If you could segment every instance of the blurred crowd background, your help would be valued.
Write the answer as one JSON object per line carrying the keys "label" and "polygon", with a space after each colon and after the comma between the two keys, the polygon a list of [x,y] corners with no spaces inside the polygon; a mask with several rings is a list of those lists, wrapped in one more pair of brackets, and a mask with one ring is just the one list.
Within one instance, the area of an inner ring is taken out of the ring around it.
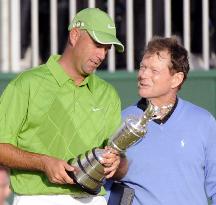
{"label": "blurred crowd background", "polygon": [[[50,39],[53,32],[51,21],[52,16],[51,14],[53,1],[57,2],[57,10],[55,16],[57,20],[56,24],[57,30],[57,35],[56,33],[58,47],[55,52],[60,53],[63,51],[68,34],[67,29],[70,20],[70,10],[74,9],[76,12],[91,5],[93,1],[93,6],[98,7],[108,12],[108,3],[112,2],[114,6],[114,17],[117,27],[118,36],[127,48],[127,37],[128,33],[127,26],[131,26],[129,29],[133,34],[133,51],[131,55],[128,51],[122,54],[115,53],[115,68],[119,70],[127,68],[127,58],[133,58],[134,63],[129,65],[135,67],[131,69],[134,70],[138,67],[146,41],[147,23],[146,8],[148,3],[152,4],[152,20],[151,24],[152,28],[152,36],[155,35],[165,36],[165,7],[168,2],[170,5],[170,18],[171,22],[170,27],[170,35],[177,35],[184,45],[184,34],[186,13],[184,7],[185,3],[189,5],[189,40],[190,38],[189,46],[191,66],[195,69],[210,69],[216,67],[216,0],[134,0],[93,0],[18,0],[13,0],[14,4],[16,1],[20,11],[17,11],[19,22],[20,32],[18,40],[19,42],[19,61],[18,65],[21,68],[17,71],[22,70],[32,66],[32,53],[34,49],[32,46],[32,13],[33,9],[31,7],[34,2],[37,1],[38,11],[38,63],[42,63],[46,61],[48,57],[53,51],[51,50],[52,44]],[[204,18],[204,10],[208,17],[207,21],[208,35],[207,40],[209,45],[208,48],[208,68],[205,68],[205,63],[203,59],[203,29],[205,25]],[[0,54],[2,53],[0,61],[0,65],[4,63],[5,58],[9,59],[9,68],[1,70],[6,71],[16,70],[11,67],[10,60],[12,60],[9,49],[9,54],[5,56],[4,45],[12,46],[13,43],[10,36],[8,44],[5,44],[5,40],[1,38]],[[5,2],[9,7],[9,17],[1,15],[0,24],[1,28],[0,36],[5,27],[4,24],[10,24],[12,18],[10,13],[11,9],[12,0],[1,0],[0,8],[3,9]],[[133,24],[127,25],[127,15],[129,5],[132,5],[133,19]],[[203,2],[208,2],[207,12],[203,9]],[[107,69],[107,60],[100,68]],[[71,2],[75,2],[76,8],[71,8]],[[9,34],[11,29],[9,25]],[[13,49],[16,49],[15,44]],[[7,23],[5,19],[9,21]],[[129,1],[132,3],[128,4]]]}

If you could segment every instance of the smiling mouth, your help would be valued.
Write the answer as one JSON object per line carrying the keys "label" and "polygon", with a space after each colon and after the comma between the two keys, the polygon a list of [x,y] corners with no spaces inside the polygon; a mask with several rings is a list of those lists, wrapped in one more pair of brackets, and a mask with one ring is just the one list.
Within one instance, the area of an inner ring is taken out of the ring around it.
{"label": "smiling mouth", "polygon": [[142,87],[140,88],[145,87],[150,87],[150,85],[145,83],[139,82],[138,83],[138,87]]}

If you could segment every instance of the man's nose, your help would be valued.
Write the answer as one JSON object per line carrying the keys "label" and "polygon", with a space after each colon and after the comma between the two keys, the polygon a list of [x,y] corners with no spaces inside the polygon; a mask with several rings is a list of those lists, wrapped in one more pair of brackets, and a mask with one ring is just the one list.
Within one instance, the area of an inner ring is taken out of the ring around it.
{"label": "man's nose", "polygon": [[99,48],[98,52],[98,56],[101,61],[103,61],[105,58],[107,53],[107,49],[105,48]]}
{"label": "man's nose", "polygon": [[148,77],[151,76],[151,70],[147,68],[143,68],[145,69],[140,69],[138,73],[138,75],[142,78]]}

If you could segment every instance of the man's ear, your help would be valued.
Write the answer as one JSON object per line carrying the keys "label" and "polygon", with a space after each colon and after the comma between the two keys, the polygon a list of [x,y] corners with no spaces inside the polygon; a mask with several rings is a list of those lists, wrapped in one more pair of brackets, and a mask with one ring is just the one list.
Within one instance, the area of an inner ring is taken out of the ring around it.
{"label": "man's ear", "polygon": [[183,72],[179,72],[175,73],[172,77],[172,85],[171,83],[172,88],[176,88],[183,82],[184,76]]}
{"label": "man's ear", "polygon": [[69,33],[69,42],[72,47],[74,47],[76,44],[81,34],[80,30],[77,28],[73,28]]}

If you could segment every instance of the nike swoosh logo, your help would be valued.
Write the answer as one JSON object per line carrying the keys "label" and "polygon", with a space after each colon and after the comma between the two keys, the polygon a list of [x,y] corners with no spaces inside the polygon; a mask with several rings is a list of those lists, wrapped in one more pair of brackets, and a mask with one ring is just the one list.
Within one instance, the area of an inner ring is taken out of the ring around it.
{"label": "nike swoosh logo", "polygon": [[109,24],[107,25],[108,29],[115,29],[115,26],[113,26]]}
{"label": "nike swoosh logo", "polygon": [[94,112],[104,109],[102,108],[94,108],[93,106],[92,111]]}

